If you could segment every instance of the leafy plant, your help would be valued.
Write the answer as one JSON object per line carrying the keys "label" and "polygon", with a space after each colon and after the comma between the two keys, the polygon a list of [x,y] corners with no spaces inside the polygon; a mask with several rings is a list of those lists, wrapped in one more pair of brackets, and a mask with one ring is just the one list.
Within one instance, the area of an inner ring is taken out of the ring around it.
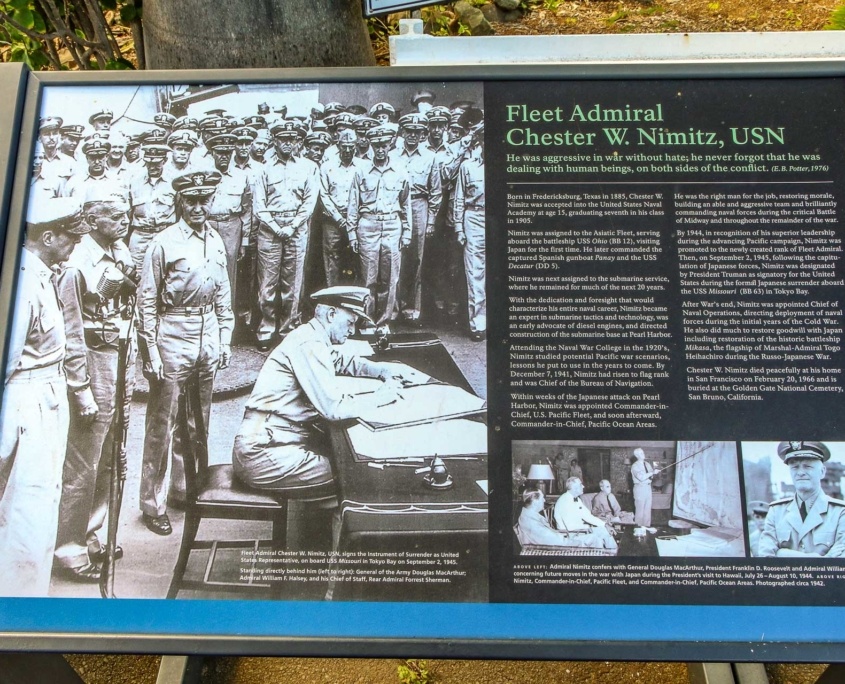
{"label": "leafy plant", "polygon": [[[51,69],[58,70],[74,67],[78,69],[125,69],[134,67],[123,53],[105,13],[116,21],[132,27],[134,33],[139,27],[140,11],[133,0],[88,0],[74,4],[65,0],[0,0],[0,60],[23,62],[33,69]],[[136,45],[140,58],[140,45]]]}
{"label": "leafy plant", "polygon": [[834,9],[829,17],[828,22],[824,25],[823,30],[845,30],[845,2]]}
{"label": "leafy plant", "polygon": [[545,10],[552,11],[556,11],[560,6],[563,0],[543,0],[543,6]]}
{"label": "leafy plant", "polygon": [[617,23],[625,21],[628,18],[629,14],[626,10],[617,10],[611,15],[605,19],[605,23],[609,26],[615,26]]}
{"label": "leafy plant", "polygon": [[433,675],[429,670],[426,660],[408,660],[398,666],[398,676],[401,684],[434,684],[435,680]]}

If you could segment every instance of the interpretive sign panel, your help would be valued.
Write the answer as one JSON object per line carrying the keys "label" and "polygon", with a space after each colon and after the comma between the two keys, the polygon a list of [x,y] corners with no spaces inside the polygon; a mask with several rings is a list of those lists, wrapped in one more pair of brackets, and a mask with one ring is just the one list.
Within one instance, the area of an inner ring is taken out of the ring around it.
{"label": "interpretive sign panel", "polygon": [[181,638],[204,637],[193,649],[318,653],[323,639],[335,639],[351,653],[383,652],[629,657],[642,640],[672,644],[653,658],[784,659],[783,647],[801,648],[800,659],[836,660],[843,644],[820,626],[840,617],[845,593],[845,464],[842,223],[844,71],[839,63],[775,67],[669,67],[571,74],[562,69],[458,71],[445,80],[423,70],[132,75],[116,77],[31,76],[20,154],[34,162],[27,178],[18,178],[4,272],[4,302],[15,302],[5,349],[5,388],[0,416],[0,595],[0,631],[44,649],[93,631],[134,639],[132,649],[178,650]]}

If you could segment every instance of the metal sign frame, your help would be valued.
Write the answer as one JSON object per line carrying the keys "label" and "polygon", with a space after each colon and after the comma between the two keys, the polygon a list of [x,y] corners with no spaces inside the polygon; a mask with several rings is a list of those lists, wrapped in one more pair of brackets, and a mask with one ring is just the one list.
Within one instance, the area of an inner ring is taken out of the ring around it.
{"label": "metal sign frame", "polygon": [[[94,602],[88,599],[0,598],[0,649],[21,651],[187,653],[307,656],[426,656],[430,657],[716,661],[771,661],[832,662],[845,660],[845,636],[834,628],[845,616],[845,607],[680,605],[575,605],[312,602],[119,600]],[[53,85],[125,85],[183,83],[339,82],[448,81],[536,81],[539,85],[548,80],[778,78],[845,78],[845,60],[807,62],[566,66],[451,68],[444,73],[427,68],[76,73],[31,73],[28,78],[0,286],[0,320],[7,321],[14,293],[15,266],[19,257],[27,196],[27,183],[43,89]],[[0,341],[0,356],[5,356],[6,337]]]}

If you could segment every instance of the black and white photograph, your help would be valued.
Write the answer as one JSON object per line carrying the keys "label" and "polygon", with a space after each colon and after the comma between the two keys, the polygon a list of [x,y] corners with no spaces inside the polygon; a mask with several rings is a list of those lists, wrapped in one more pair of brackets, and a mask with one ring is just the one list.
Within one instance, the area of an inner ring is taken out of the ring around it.
{"label": "black and white photograph", "polygon": [[328,600],[483,601],[487,599],[487,357],[483,91],[480,83],[393,83],[68,86],[44,88],[29,189],[0,428],[0,593],[10,596]]}
{"label": "black and white photograph", "polygon": [[514,531],[519,556],[728,557],[744,557],[743,519],[736,446],[735,442],[675,441],[607,441],[527,440],[512,443]]}
{"label": "black and white photograph", "polygon": [[845,473],[845,445],[841,442],[803,441],[784,441],[780,442],[742,442],[741,446],[747,506],[746,516],[750,555],[759,558],[845,558],[845,498],[843,494],[843,477]]}

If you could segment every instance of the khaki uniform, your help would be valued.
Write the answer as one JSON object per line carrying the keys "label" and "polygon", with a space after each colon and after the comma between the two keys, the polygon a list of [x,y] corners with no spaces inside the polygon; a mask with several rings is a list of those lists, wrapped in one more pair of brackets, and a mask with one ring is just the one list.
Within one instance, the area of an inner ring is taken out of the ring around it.
{"label": "khaki uniform", "polygon": [[395,163],[398,167],[404,167],[409,177],[411,192],[412,224],[411,241],[407,249],[403,252],[400,281],[400,310],[403,316],[410,320],[416,320],[421,316],[422,300],[422,276],[427,234],[433,231],[435,220],[440,209],[442,198],[440,167],[433,152],[418,146],[412,153],[406,148],[393,154]]}
{"label": "khaki uniform", "polygon": [[[70,568],[79,568],[89,564],[88,550],[97,551],[102,546],[97,534],[106,519],[111,478],[111,456],[116,436],[113,432],[113,422],[116,410],[116,394],[118,363],[118,312],[114,299],[101,306],[96,287],[106,269],[121,264],[125,268],[133,266],[131,254],[122,241],[115,242],[109,252],[104,251],[90,235],[85,235],[74,250],[59,281],[59,290],[68,333],[67,373],[71,390],[90,392],[99,412],[93,423],[83,422],[75,412],[71,413],[67,452],[63,471],[62,494],[55,554],[58,564]],[[134,348],[129,353],[127,375],[134,376]],[[132,379],[126,382],[125,406],[131,401]]]}
{"label": "khaki uniform", "polygon": [[154,236],[175,222],[175,193],[170,182],[162,176],[154,180],[150,178],[145,168],[142,173],[132,177],[129,183],[129,199],[131,207],[129,214],[131,233],[128,244],[136,269],[140,272],[147,249]]}
{"label": "khaki uniform", "polygon": [[[210,412],[213,380],[218,366],[220,345],[230,345],[234,321],[231,305],[225,248],[221,237],[206,224],[202,232],[195,232],[182,220],[153,239],[146,257],[138,290],[139,332],[143,347],[141,351],[161,360],[163,367],[163,379],[152,382],[146,417],[146,428],[140,490],[141,511],[150,516],[166,514],[168,490],[166,479],[179,398],[189,380],[197,378],[206,426]],[[177,445],[173,445],[173,468],[170,481],[177,488],[184,487],[182,459]]]}
{"label": "khaki uniform", "polygon": [[347,212],[348,228],[350,239],[357,236],[360,265],[359,275],[363,285],[370,290],[371,296],[368,306],[368,315],[379,325],[396,318],[398,286],[401,261],[400,245],[403,235],[411,235],[411,215],[410,187],[407,172],[390,157],[387,162],[382,168],[372,164],[362,166],[355,174],[351,185]]}
{"label": "khaki uniform", "polygon": [[814,555],[835,558],[845,557],[845,502],[829,497],[821,492],[807,512],[806,519],[802,521],[799,509],[799,501],[794,497],[773,502],[770,506],[757,546],[757,555],[761,557],[775,557],[779,549],[788,549]]}
{"label": "khaki uniform", "polygon": [[[305,260],[307,250],[309,221],[314,211],[319,194],[317,166],[310,160],[292,157],[286,164],[275,158],[266,165],[255,187],[255,211],[261,222],[256,234],[257,256],[258,296],[261,315],[256,335],[259,341],[267,341],[276,333],[286,334],[299,323]],[[294,232],[289,238],[279,237],[271,228],[279,225],[292,227]]]}
{"label": "khaki uniform", "polygon": [[361,163],[354,157],[348,165],[343,165],[336,154],[333,159],[323,162],[320,173],[321,187],[321,198],[323,209],[321,217],[323,261],[327,286],[331,287],[342,283],[344,270],[351,267],[353,260],[349,245],[347,231],[345,224],[347,217],[349,193],[356,171],[361,167]]}
{"label": "khaki uniform", "polygon": [[335,375],[351,375],[363,377],[379,377],[379,370],[366,359],[342,354],[333,346],[323,325],[316,318],[299,327],[284,339],[269,356],[258,376],[245,410],[244,419],[234,444],[233,461],[235,475],[250,487],[280,490],[290,489],[301,490],[326,484],[333,479],[331,466],[322,449],[313,426],[318,419],[340,420],[357,416],[355,398],[338,391]]}
{"label": "khaki uniform", "polygon": [[238,255],[244,244],[244,233],[248,237],[249,223],[251,219],[252,196],[249,175],[231,164],[225,173],[220,171],[222,178],[212,197],[210,213],[208,220],[209,225],[216,230],[222,239],[225,247],[232,300],[236,301]]}
{"label": "khaki uniform", "polygon": [[22,249],[17,294],[10,336],[5,390],[0,417],[0,582],[3,595],[46,596],[49,589],[58,520],[62,475],[67,439],[69,415],[66,380],[62,367],[66,349],[65,327],[50,269],[33,253]]}
{"label": "khaki uniform", "polygon": [[486,275],[485,193],[483,160],[477,156],[469,159],[461,165],[454,193],[453,208],[456,230],[458,234],[463,233],[466,239],[464,246],[464,264],[467,286],[469,326],[472,333],[485,332],[487,328]]}

